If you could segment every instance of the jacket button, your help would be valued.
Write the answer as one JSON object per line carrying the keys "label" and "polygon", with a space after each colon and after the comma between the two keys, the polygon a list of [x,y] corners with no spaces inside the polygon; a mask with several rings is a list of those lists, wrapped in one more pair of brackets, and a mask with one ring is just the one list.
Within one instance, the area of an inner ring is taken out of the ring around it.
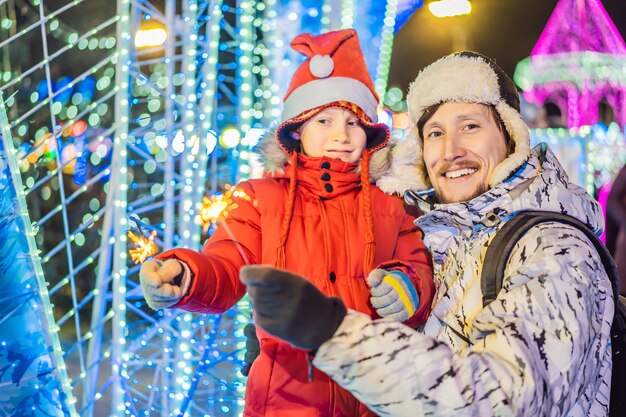
{"label": "jacket button", "polygon": [[329,169],[330,167],[330,163],[328,161],[324,161],[323,163],[322,161],[321,168],[324,169]]}
{"label": "jacket button", "polygon": [[329,181],[330,179],[331,178],[329,173],[323,173],[321,177],[322,180],[325,181]]}
{"label": "jacket button", "polygon": [[336,281],[336,274],[334,272],[330,272],[329,277],[329,278],[332,284],[333,283]]}
{"label": "jacket button", "polygon": [[324,187],[326,191],[330,193],[331,192],[333,191],[333,188],[331,184],[325,184],[325,186]]}

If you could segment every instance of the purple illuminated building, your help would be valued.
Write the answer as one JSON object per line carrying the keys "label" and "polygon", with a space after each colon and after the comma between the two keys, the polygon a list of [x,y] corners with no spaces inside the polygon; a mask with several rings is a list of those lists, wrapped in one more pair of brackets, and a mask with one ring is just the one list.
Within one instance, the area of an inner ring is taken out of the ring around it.
{"label": "purple illuminated building", "polygon": [[539,106],[553,105],[561,111],[560,126],[574,128],[592,125],[599,121],[614,120],[622,129],[626,123],[626,46],[622,37],[599,0],[560,0],[556,7],[530,56],[518,64],[515,74],[515,81],[522,89],[526,100]]}

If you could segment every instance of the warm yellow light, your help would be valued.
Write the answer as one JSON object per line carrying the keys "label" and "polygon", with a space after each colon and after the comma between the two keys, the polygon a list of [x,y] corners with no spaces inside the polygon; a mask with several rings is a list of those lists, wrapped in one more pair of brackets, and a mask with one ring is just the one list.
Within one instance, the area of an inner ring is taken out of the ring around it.
{"label": "warm yellow light", "polygon": [[469,0],[440,0],[438,1],[434,1],[429,4],[429,9],[434,16],[441,18],[454,16],[463,15],[471,13],[471,5]]}
{"label": "warm yellow light", "polygon": [[135,46],[138,48],[154,47],[159,46],[164,44],[167,38],[167,31],[163,28],[149,28],[141,29],[141,28],[136,32],[135,39]]}
{"label": "warm yellow light", "polygon": [[154,242],[154,239],[156,235],[156,231],[152,231],[149,237],[141,235],[135,235],[132,231],[128,230],[128,236],[132,241],[135,245],[135,248],[128,250],[132,260],[135,261],[135,264],[143,263],[147,258],[157,253],[158,253],[159,249]]}
{"label": "warm yellow light", "polygon": [[[211,196],[204,196],[199,214],[201,223],[205,232],[206,232],[211,225],[220,222],[228,216],[229,211],[238,207],[237,199],[242,199],[247,201],[251,201],[251,198],[244,192],[234,187],[227,186],[227,190],[222,194]],[[255,201],[252,205],[256,205]]]}
{"label": "warm yellow light", "polygon": [[74,175],[76,162],[77,152],[75,145],[70,143],[65,146],[64,147],[61,153],[61,161],[63,165],[62,172],[69,175]]}

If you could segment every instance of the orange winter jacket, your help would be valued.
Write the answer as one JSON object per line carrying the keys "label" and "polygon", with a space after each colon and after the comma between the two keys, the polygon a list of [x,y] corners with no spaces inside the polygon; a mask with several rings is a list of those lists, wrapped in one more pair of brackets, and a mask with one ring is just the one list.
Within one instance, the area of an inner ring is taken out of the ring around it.
{"label": "orange winter jacket", "polygon": [[[363,210],[364,198],[359,175],[355,172],[356,166],[336,159],[316,158],[298,155],[297,176],[294,205],[285,247],[285,269],[307,278],[327,295],[340,297],[348,308],[378,317],[370,302],[370,293],[363,266],[367,225]],[[189,265],[194,275],[189,293],[175,307],[194,312],[221,313],[229,309],[244,296],[246,289],[239,279],[239,269],[246,264],[274,264],[289,192],[289,177],[280,174],[271,177],[243,182],[236,187],[248,197],[235,199],[236,208],[231,211],[200,252],[177,248],[162,254],[158,258],[175,257]],[[317,368],[309,381],[307,352],[295,348],[257,329],[262,351],[252,366],[247,383],[244,415],[249,416],[371,416],[375,415]],[[372,184],[371,196],[375,241],[374,267],[402,270],[411,278],[419,296],[419,309],[406,323],[414,328],[424,322],[429,312],[434,289],[431,260],[422,240],[422,233],[413,223],[414,218],[405,212],[401,199],[386,194]]]}

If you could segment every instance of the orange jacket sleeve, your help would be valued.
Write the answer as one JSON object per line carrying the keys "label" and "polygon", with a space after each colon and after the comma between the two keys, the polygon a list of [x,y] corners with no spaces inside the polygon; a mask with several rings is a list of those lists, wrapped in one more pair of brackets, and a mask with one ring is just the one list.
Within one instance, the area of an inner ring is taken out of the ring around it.
{"label": "orange jacket sleeve", "polygon": [[256,264],[261,257],[261,239],[260,216],[256,203],[254,190],[249,182],[243,182],[237,186],[238,190],[244,192],[246,197],[232,197],[234,207],[229,212],[226,218],[221,223],[207,242],[201,252],[183,248],[177,248],[164,252],[156,257],[157,259],[176,258],[186,263],[190,268],[194,276],[189,293],[180,300],[173,308],[178,308],[188,311],[206,313],[222,313],[230,308],[242,298],[247,288],[239,279],[239,271],[245,264]]}
{"label": "orange jacket sleeve", "polygon": [[394,252],[394,260],[384,262],[377,267],[378,268],[389,270],[397,270],[401,271],[407,275],[415,287],[419,298],[419,305],[417,310],[411,318],[404,322],[408,326],[416,328],[425,322],[429,315],[435,289],[434,284],[432,259],[422,239],[423,233],[414,223],[415,218],[407,214],[403,220]]}

